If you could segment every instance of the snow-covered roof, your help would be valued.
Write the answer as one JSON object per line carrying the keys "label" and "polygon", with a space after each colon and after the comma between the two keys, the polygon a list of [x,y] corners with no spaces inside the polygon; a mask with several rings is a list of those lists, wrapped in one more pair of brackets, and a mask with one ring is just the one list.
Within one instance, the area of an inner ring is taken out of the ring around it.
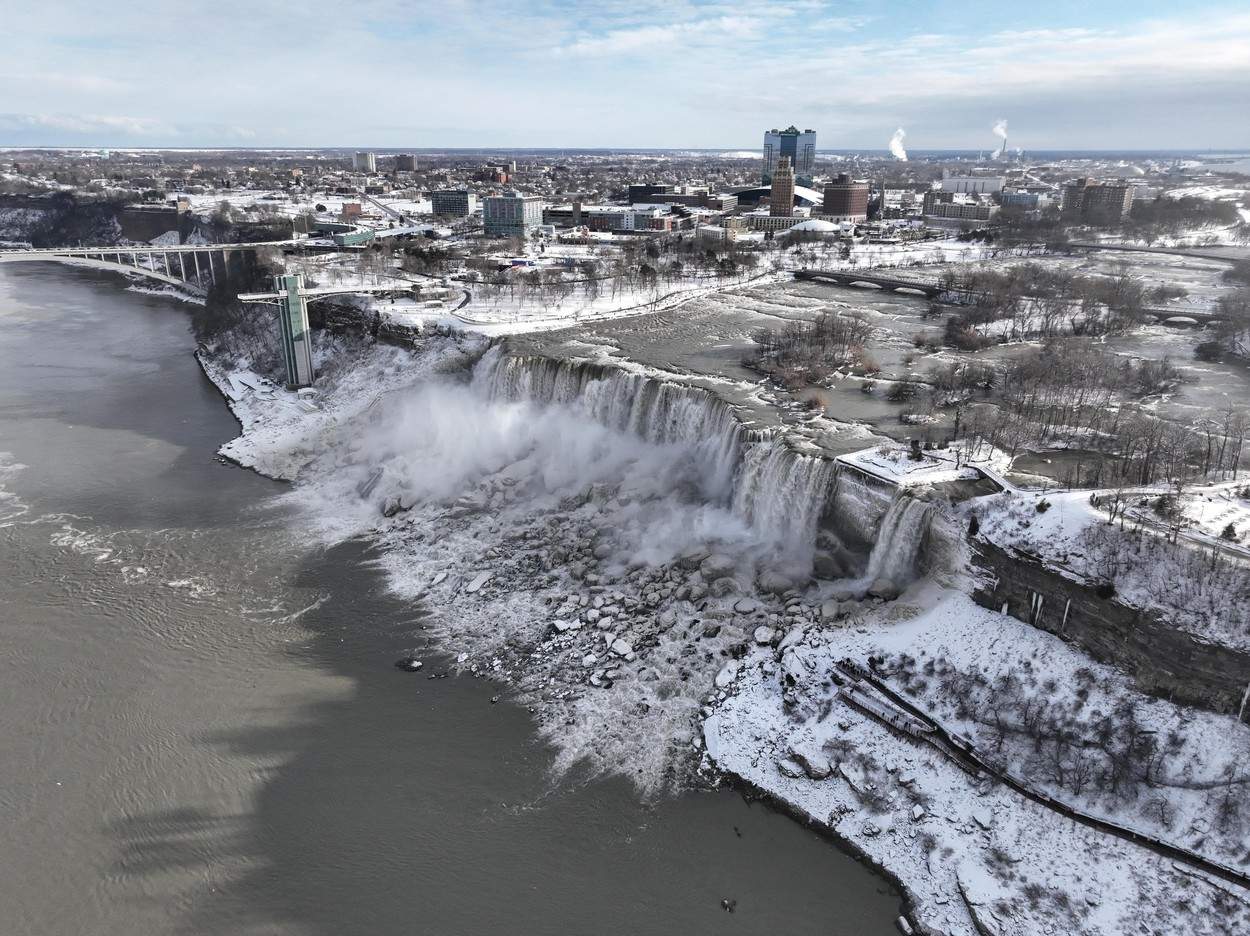
{"label": "snow-covered roof", "polygon": [[840,229],[839,225],[820,219],[811,219],[799,223],[792,226],[789,231],[796,232],[838,233]]}

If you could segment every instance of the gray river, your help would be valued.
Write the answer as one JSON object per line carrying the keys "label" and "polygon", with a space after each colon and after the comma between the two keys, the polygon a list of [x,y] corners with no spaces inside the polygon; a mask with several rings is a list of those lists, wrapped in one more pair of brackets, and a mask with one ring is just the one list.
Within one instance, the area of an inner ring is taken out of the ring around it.
{"label": "gray river", "polygon": [[[54,266],[0,267],[0,867],[0,930],[18,936],[221,934],[856,934],[891,934],[900,898],[881,878],[791,819],[729,791],[692,793],[646,805],[625,781],[551,777],[551,753],[535,740],[526,710],[490,700],[501,687],[471,678],[429,679],[396,671],[391,664],[419,624],[421,610],[393,600],[360,543],[313,550],[275,500],[283,485],[216,461],[213,451],[237,431],[234,420],[193,359],[185,307],[174,300],[126,292],[117,279]],[[722,896],[738,901],[733,915],[720,908]]]}

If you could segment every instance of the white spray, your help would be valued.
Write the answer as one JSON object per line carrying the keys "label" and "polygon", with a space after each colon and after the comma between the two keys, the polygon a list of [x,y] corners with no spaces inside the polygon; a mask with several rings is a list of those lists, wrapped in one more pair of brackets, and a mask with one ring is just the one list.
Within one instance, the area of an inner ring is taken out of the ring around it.
{"label": "white spray", "polygon": [[906,135],[904,128],[898,128],[894,133],[888,144],[889,150],[896,159],[900,161],[907,161],[908,157],[905,149],[902,143]]}

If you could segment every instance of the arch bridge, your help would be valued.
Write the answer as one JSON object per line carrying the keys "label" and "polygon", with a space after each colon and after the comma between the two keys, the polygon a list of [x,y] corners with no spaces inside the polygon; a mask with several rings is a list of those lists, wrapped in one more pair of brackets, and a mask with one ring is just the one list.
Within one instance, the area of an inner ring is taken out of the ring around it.
{"label": "arch bridge", "polygon": [[938,282],[931,280],[916,280],[870,272],[805,270],[796,271],[795,275],[798,279],[822,282],[840,286],[851,286],[857,284],[866,284],[890,291],[906,290],[920,293],[929,298],[935,298],[949,291]]}
{"label": "arch bridge", "polygon": [[[958,287],[949,288],[936,280],[917,280],[869,272],[808,270],[804,269],[795,273],[796,279],[825,283],[837,286],[848,287],[865,284],[889,291],[905,291],[923,295],[930,299],[949,304],[958,304],[976,297],[972,291]],[[1227,320],[1228,315],[1216,310],[1204,310],[1154,306],[1141,309],[1141,315],[1160,324],[1169,323],[1179,325],[1192,323],[1199,326],[1203,326]]]}
{"label": "arch bridge", "polygon": [[23,262],[56,262],[97,269],[136,274],[162,282],[204,290],[228,272],[232,255],[268,247],[288,247],[299,243],[293,240],[230,244],[188,244],[156,246],[51,248],[32,248],[0,250],[0,263]]}

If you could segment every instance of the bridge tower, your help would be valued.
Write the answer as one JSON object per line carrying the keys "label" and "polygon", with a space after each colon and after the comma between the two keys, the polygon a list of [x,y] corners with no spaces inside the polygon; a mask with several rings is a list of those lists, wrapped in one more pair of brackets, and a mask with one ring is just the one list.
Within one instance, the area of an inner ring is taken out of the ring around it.
{"label": "bridge tower", "polygon": [[314,378],[311,342],[311,333],[307,310],[307,300],[303,293],[303,276],[282,274],[274,276],[274,284],[278,299],[279,317],[282,349],[287,375],[287,388],[294,389],[310,386]]}

